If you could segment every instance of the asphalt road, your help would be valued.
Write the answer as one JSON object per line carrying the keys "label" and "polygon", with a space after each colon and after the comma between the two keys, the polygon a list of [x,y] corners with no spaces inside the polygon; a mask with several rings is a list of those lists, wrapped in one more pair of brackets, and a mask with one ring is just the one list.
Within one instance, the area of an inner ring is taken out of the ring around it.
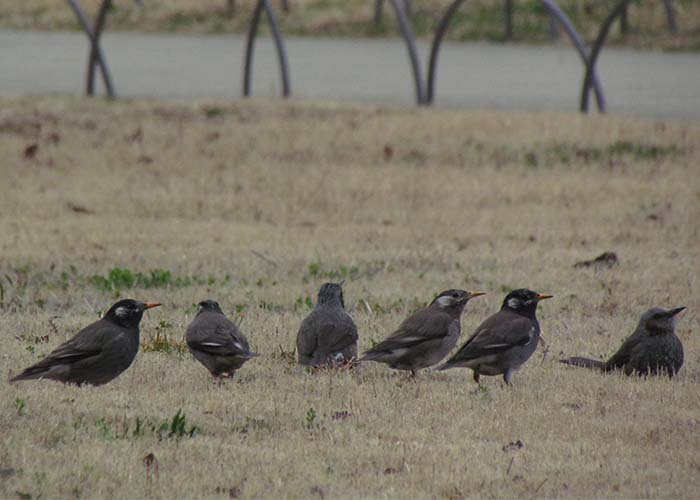
{"label": "asphalt road", "polygon": [[[435,105],[474,108],[575,111],[578,107],[583,67],[575,50],[567,45],[547,47],[475,43],[447,43],[441,52]],[[119,33],[107,33],[102,40],[118,95],[124,97],[193,98],[236,98],[241,97],[244,37],[217,35],[209,36]],[[291,71],[292,95],[297,98],[353,101],[413,105],[415,93],[406,50],[401,39],[291,38],[286,39]],[[667,53],[605,48],[599,62],[599,74],[611,113],[660,117],[700,118],[700,53]],[[50,33],[0,30],[0,94],[82,93],[88,45],[83,33]],[[273,44],[269,38],[260,38],[257,43],[252,93],[257,96],[279,96],[281,87]],[[424,69],[427,64],[428,44],[418,43]]]}

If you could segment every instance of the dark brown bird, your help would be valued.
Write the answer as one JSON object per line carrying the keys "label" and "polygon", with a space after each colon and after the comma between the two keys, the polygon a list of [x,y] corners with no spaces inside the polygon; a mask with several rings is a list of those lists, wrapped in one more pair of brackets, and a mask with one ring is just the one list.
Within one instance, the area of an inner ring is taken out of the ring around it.
{"label": "dark brown bird", "polygon": [[358,335],[355,323],[345,310],[342,287],[342,283],[326,283],[321,286],[315,308],[301,323],[297,336],[297,346],[298,360],[300,364],[316,367],[323,366],[338,366],[350,363],[357,357],[357,351]]}
{"label": "dark brown bird", "polygon": [[461,333],[460,317],[469,299],[485,294],[481,292],[471,292],[455,289],[441,292],[428,306],[417,311],[403,322],[396,331],[385,340],[365,352],[360,361],[375,361],[384,363],[392,368],[400,370],[410,370],[415,377],[416,370],[432,366],[442,360],[456,344]]}
{"label": "dark brown bird", "polygon": [[538,302],[553,296],[545,294],[539,294],[529,289],[519,289],[511,292],[506,296],[500,310],[483,322],[461,348],[445,363],[437,369],[442,370],[458,367],[465,367],[473,369],[473,378],[478,384],[480,375],[494,376],[502,374],[506,384],[510,384],[513,372],[528,360],[537,348],[540,336],[540,327],[536,317],[536,310]]}
{"label": "dark brown bird", "polygon": [[51,379],[66,383],[98,385],[106,384],[118,376],[132,364],[139,347],[139,324],[145,310],[159,306],[159,303],[151,302],[146,303],[128,299],[115,303],[100,320],[89,325],[69,340],[62,344],[41,361],[11,379],[10,382],[33,379]]}
{"label": "dark brown bird", "polygon": [[248,360],[259,355],[252,352],[246,338],[240,331],[237,326],[226,317],[217,302],[212,300],[206,300],[199,303],[199,312],[187,328],[186,335],[187,344],[190,351],[198,361],[206,367],[214,377],[232,377],[236,371]]}
{"label": "dark brown bird", "polygon": [[636,329],[623,343],[616,353],[607,362],[580,357],[573,357],[559,361],[565,364],[596,369],[606,372],[621,370],[627,375],[667,375],[672,378],[680,369],[684,360],[683,344],[675,333],[676,315],[686,308],[680,307],[668,310],[656,307],[646,311],[641,317]]}

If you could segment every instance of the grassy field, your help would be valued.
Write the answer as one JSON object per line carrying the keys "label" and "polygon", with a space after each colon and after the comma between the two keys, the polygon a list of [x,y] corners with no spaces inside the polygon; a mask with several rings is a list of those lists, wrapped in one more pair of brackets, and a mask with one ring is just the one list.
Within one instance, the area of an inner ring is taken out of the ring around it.
{"label": "grassy field", "polygon": [[[237,0],[235,15],[228,15],[228,0],[149,0],[141,7],[131,0],[115,1],[108,21],[109,29],[124,30],[203,33],[241,33],[246,32],[254,2]],[[373,22],[375,0],[289,0],[290,12],[282,12],[280,0],[272,0],[285,33],[301,35],[399,36],[389,1],[385,0],[385,14],[379,26]],[[616,28],[610,38],[610,43],[630,46],[674,50],[700,50],[700,3],[694,0],[673,0],[679,28],[677,35],[669,32],[666,15],[661,0],[633,2],[629,9],[629,30],[623,37]],[[33,0],[13,1],[6,0],[0,4],[0,26],[8,28],[53,30],[60,29],[78,29],[77,21],[64,0]],[[464,3],[454,18],[449,34],[452,40],[485,40],[500,41],[504,39],[504,0],[477,0]],[[515,0],[514,5],[514,41],[549,44],[548,13],[540,0]],[[559,4],[586,39],[593,40],[604,19],[616,2],[595,0],[558,0]],[[413,0],[412,21],[414,33],[423,37],[432,36],[438,21],[451,1],[445,0]],[[93,16],[102,0],[82,0],[83,4]]]}
{"label": "grassy field", "polygon": [[[700,273],[700,124],[558,114],[524,114],[388,108],[276,101],[160,103],[43,98],[0,99],[0,329],[3,345],[0,359],[0,498],[374,498],[555,497],[694,498],[700,486],[700,365]],[[521,286],[556,295],[538,311],[546,342],[508,387],[490,377],[479,391],[467,370],[420,374],[415,382],[380,365],[366,364],[353,371],[313,373],[294,364],[295,332],[323,282],[345,278],[345,301],[359,328],[361,350],[389,334],[408,314],[444,289],[456,287],[489,292],[469,304],[462,323],[465,334],[498,308],[506,291]],[[118,296],[161,301],[164,306],[148,312],[142,323],[142,348],[133,366],[109,386],[80,388],[42,381],[10,385],[5,378],[40,358],[100,315]],[[676,379],[635,379],[571,369],[556,362],[561,355],[608,356],[633,329],[640,314],[650,306],[687,306],[677,329],[686,347],[686,363]],[[250,361],[232,381],[218,387],[183,347],[184,329],[195,313],[195,302],[216,298],[263,356]],[[608,250],[618,253],[620,265],[602,269],[574,268],[574,264]]]}

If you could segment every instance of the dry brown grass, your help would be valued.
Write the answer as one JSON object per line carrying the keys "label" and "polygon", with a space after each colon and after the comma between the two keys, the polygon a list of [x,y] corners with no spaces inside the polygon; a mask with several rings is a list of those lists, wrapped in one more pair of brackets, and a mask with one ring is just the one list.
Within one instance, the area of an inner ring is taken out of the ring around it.
{"label": "dry brown grass", "polygon": [[[56,98],[21,98],[0,102],[0,317],[2,378],[28,365],[96,318],[118,296],[162,301],[165,306],[149,312],[142,325],[144,348],[126,374],[102,388],[75,388],[50,382],[0,383],[0,497],[171,498],[231,498],[696,497],[700,484],[699,297],[700,217],[700,125],[692,123],[572,115],[404,110],[291,102],[179,103],[113,102]],[[512,388],[488,377],[485,390],[477,391],[467,370],[421,374],[416,383],[373,363],[351,372],[313,374],[289,362],[297,327],[322,281],[346,275],[346,302],[360,330],[362,349],[388,334],[411,310],[450,286],[487,290],[489,294],[472,302],[462,321],[466,333],[499,307],[505,290],[524,285],[556,296],[541,306],[539,315],[547,345],[516,375]],[[688,359],[676,380],[623,378],[570,369],[556,363],[559,354],[603,355],[611,353],[634,326],[641,312],[652,305],[689,307],[678,325]],[[197,300],[215,298],[241,325],[261,357],[249,362],[230,383],[215,387],[204,368],[178,349]],[[574,269],[572,264],[607,250],[617,251],[622,263],[609,270]],[[139,285],[129,289],[124,271],[112,274],[119,293],[101,281],[115,267],[145,274]],[[193,437],[173,437],[166,428],[180,408],[187,418],[182,433],[198,427]]]}
{"label": "dry brown grass", "polygon": [[[109,30],[158,31],[196,33],[246,33],[254,1],[236,0],[237,12],[232,18],[226,15],[226,0],[147,0],[142,8],[130,0],[115,1],[108,19]],[[282,12],[279,1],[273,0],[272,5],[276,7],[285,34],[371,36],[398,35],[393,13],[386,7],[383,21],[379,27],[373,23],[374,0],[289,0],[292,9],[287,13]],[[624,37],[614,28],[609,43],[640,47],[680,50],[700,50],[700,3],[694,0],[673,0],[679,27],[679,34],[670,34],[661,0],[647,0],[631,4],[629,10],[629,31]],[[8,28],[53,30],[79,28],[76,19],[64,0],[6,0],[0,3],[0,26]],[[504,36],[504,0],[476,0],[464,3],[455,17],[448,36],[455,40],[502,40]],[[549,43],[547,13],[540,0],[519,0],[514,3],[515,41]],[[614,2],[601,0],[559,0],[558,4],[562,7],[584,38],[592,41]],[[431,36],[440,17],[451,2],[447,0],[414,0],[413,29],[418,36]],[[82,0],[83,4],[93,17],[102,0]],[[569,43],[562,36],[561,43]]]}

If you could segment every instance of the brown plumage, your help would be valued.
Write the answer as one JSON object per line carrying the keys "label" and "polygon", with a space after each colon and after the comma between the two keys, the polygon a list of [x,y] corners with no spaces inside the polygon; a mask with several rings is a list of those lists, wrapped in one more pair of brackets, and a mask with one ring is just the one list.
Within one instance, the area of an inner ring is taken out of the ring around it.
{"label": "brown plumage", "polygon": [[10,380],[12,382],[34,379],[51,379],[66,383],[100,385],[108,383],[128,368],[132,363],[137,353],[139,345],[139,324],[145,310],[160,305],[159,303],[145,303],[127,299],[115,303],[108,311],[103,318],[87,326],[72,338],[59,346],[40,362],[28,368]]}
{"label": "brown plumage", "polygon": [[603,361],[580,357],[576,357],[560,360],[564,364],[600,370],[606,372],[620,370],[626,375],[667,375],[672,378],[681,368],[684,360],[683,345],[675,333],[676,315],[686,308],[680,307],[668,310],[656,307],[648,310],[642,315],[636,329],[623,343],[616,353],[608,361]]}
{"label": "brown plumage", "polygon": [[324,283],[319,290],[317,303],[314,309],[301,323],[297,336],[297,346],[298,360],[300,364],[316,367],[323,366],[339,366],[352,362],[357,356],[357,349],[358,335],[355,323],[345,310],[341,283]]}
{"label": "brown plumage", "polygon": [[431,366],[443,359],[457,343],[461,331],[460,317],[468,301],[472,298],[484,294],[480,292],[473,292],[451,289],[443,292],[426,307],[419,310],[404,321],[395,332],[386,339],[364,353],[361,361],[375,361],[384,363],[392,368],[400,370],[409,370],[415,375],[416,370]]}
{"label": "brown plumage", "polygon": [[200,310],[197,315],[189,325],[186,332],[186,340],[189,350],[198,361],[207,368],[214,377],[231,377],[246,361],[259,355],[251,351],[248,341],[235,324],[228,319],[221,310],[219,304],[211,299],[199,303]]}

